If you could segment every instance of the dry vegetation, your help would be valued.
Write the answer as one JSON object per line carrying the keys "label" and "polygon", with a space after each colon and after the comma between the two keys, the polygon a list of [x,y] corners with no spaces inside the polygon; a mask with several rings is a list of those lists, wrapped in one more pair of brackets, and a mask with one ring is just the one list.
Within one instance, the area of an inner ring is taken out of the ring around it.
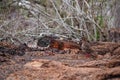
{"label": "dry vegetation", "polygon": [[13,39],[11,39],[11,41],[15,41],[13,38],[16,38],[22,42],[29,40],[34,37],[36,38],[41,36],[43,34],[55,34],[62,37],[68,37],[74,39],[80,39],[83,35],[87,37],[90,40],[95,40],[93,41],[100,40],[104,40],[108,39],[107,35],[108,35],[107,31],[112,27],[114,27],[114,21],[113,10],[115,1],[113,0],[102,0],[98,1],[90,0],[80,0],[82,1],[76,0],[56,0],[58,1],[52,0],[33,0],[35,1],[29,0],[23,0],[19,1],[15,0],[5,0],[1,2],[0,3],[2,4],[0,10],[1,14],[0,25],[1,23],[0,29],[0,33],[1,31],[0,37],[3,38],[9,37]]}
{"label": "dry vegetation", "polygon": [[[120,12],[116,13],[118,8],[117,8],[119,0],[1,0],[0,3],[0,80],[120,80],[120,35],[119,20],[117,14]],[[118,26],[118,28],[114,27]]]}

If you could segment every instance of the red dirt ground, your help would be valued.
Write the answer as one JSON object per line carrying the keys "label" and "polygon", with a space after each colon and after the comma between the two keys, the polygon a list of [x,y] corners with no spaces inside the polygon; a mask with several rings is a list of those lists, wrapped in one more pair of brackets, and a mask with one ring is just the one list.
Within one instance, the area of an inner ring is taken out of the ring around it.
{"label": "red dirt ground", "polygon": [[[50,51],[52,50],[40,51],[27,51],[24,56],[20,56],[14,55],[16,56],[11,55],[7,55],[7,52],[6,55],[0,55],[0,80],[120,80],[120,49],[119,44],[115,43],[107,42],[100,42],[91,46],[95,54],[95,56],[94,58],[90,56],[91,57],[86,57],[86,55],[79,51],[78,53],[77,50],[73,49],[72,48],[71,53],[67,53],[67,50],[64,54],[60,54],[60,51],[52,52]],[[2,54],[1,52],[0,54]]]}

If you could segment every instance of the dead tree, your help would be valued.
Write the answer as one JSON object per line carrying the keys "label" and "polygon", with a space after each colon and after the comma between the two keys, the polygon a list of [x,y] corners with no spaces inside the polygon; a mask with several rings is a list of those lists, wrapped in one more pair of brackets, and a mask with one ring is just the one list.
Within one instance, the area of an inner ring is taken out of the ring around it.
{"label": "dead tree", "polygon": [[114,6],[114,10],[115,10],[113,14],[114,14],[115,20],[114,19],[115,27],[120,27],[120,1],[118,0],[116,0]]}
{"label": "dead tree", "polygon": [[109,33],[109,37],[110,41],[116,42],[120,42],[120,1],[119,0],[115,0],[114,6],[113,9],[114,9],[113,13],[114,21],[114,26],[115,24],[114,28],[111,28],[108,33]]}
{"label": "dead tree", "polygon": [[114,28],[112,28],[108,31],[109,35],[109,40],[113,42],[120,42],[120,28],[118,27]]}

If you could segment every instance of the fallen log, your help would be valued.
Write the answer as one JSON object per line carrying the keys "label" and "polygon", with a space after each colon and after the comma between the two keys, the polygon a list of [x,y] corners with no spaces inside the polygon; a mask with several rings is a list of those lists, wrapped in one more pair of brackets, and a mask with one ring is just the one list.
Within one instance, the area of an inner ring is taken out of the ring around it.
{"label": "fallen log", "polygon": [[26,44],[16,45],[6,42],[0,42],[0,52],[4,54],[16,55],[23,56],[25,53],[26,48],[27,50],[27,45]]}

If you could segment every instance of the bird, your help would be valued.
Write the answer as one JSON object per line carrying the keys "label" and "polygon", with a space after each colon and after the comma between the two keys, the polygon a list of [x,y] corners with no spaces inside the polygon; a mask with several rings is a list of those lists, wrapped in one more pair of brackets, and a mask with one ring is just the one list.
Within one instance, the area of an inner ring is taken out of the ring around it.
{"label": "bird", "polygon": [[42,37],[38,39],[37,45],[41,47],[48,47],[46,46],[50,45],[50,41],[49,37]]}
{"label": "bird", "polygon": [[73,49],[77,49],[75,48],[79,49],[80,48],[79,44],[76,43],[72,41],[64,40],[57,39],[53,37],[49,36],[46,36],[39,38],[37,44],[37,45],[41,47],[45,47],[49,46],[51,48],[56,48],[60,50],[63,50],[67,48]]}

